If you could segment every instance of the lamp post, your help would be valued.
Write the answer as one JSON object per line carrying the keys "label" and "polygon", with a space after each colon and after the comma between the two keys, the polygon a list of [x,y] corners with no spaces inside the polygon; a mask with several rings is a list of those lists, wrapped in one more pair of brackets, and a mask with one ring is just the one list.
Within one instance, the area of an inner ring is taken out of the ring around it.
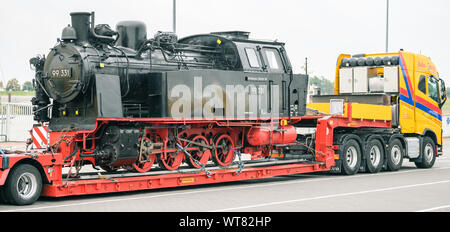
{"label": "lamp post", "polygon": [[386,54],[389,50],[389,0],[387,0],[386,11]]}
{"label": "lamp post", "polygon": [[173,0],[173,32],[176,33],[176,0]]}

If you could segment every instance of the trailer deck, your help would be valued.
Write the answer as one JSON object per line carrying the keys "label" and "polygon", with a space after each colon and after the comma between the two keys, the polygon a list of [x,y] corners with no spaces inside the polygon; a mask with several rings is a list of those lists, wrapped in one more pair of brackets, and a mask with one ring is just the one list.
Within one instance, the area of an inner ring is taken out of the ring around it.
{"label": "trailer deck", "polygon": [[247,161],[242,164],[237,163],[226,168],[211,167],[206,169],[208,172],[202,171],[198,169],[185,168],[175,171],[163,171],[156,169],[146,173],[138,173],[122,172],[112,173],[98,172],[82,173],[76,178],[70,178],[68,174],[63,176],[62,182],[44,186],[42,193],[43,196],[56,197],[61,197],[73,195],[82,195],[132,191],[176,187],[194,185],[198,185],[237,181],[275,177],[276,176],[288,175],[329,170],[324,163],[316,162],[308,162],[304,160],[263,160],[258,162],[252,161]]}

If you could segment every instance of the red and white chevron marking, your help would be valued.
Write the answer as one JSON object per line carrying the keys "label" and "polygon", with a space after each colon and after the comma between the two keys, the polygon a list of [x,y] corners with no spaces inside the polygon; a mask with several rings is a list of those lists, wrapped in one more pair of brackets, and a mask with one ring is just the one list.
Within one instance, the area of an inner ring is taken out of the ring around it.
{"label": "red and white chevron marking", "polygon": [[47,148],[48,144],[48,131],[46,126],[34,126],[30,132],[30,134],[31,134],[34,147],[38,149],[42,149]]}

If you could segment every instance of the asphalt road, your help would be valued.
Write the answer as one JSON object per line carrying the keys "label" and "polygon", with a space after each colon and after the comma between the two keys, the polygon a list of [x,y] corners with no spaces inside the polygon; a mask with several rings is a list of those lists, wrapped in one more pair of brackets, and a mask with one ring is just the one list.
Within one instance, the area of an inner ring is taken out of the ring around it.
{"label": "asphalt road", "polygon": [[435,166],[431,169],[417,169],[414,164],[405,159],[403,168],[397,172],[382,172],[378,174],[360,174],[353,176],[345,176],[322,174],[304,174],[279,177],[261,180],[252,180],[229,183],[146,191],[60,198],[59,199],[42,197],[33,205],[20,207],[0,204],[0,212],[147,212],[252,212],[382,212],[450,212],[450,148],[450,139],[445,139],[444,156],[437,159]]}

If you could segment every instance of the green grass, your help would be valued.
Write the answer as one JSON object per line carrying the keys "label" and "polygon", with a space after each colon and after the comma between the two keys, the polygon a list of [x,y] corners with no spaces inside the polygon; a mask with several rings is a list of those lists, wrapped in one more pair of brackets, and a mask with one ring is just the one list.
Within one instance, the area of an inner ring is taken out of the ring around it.
{"label": "green grass", "polygon": [[34,96],[35,94],[35,92],[33,91],[8,91],[8,92],[6,91],[0,91],[0,96],[7,96],[9,92],[13,97],[14,96]]}

